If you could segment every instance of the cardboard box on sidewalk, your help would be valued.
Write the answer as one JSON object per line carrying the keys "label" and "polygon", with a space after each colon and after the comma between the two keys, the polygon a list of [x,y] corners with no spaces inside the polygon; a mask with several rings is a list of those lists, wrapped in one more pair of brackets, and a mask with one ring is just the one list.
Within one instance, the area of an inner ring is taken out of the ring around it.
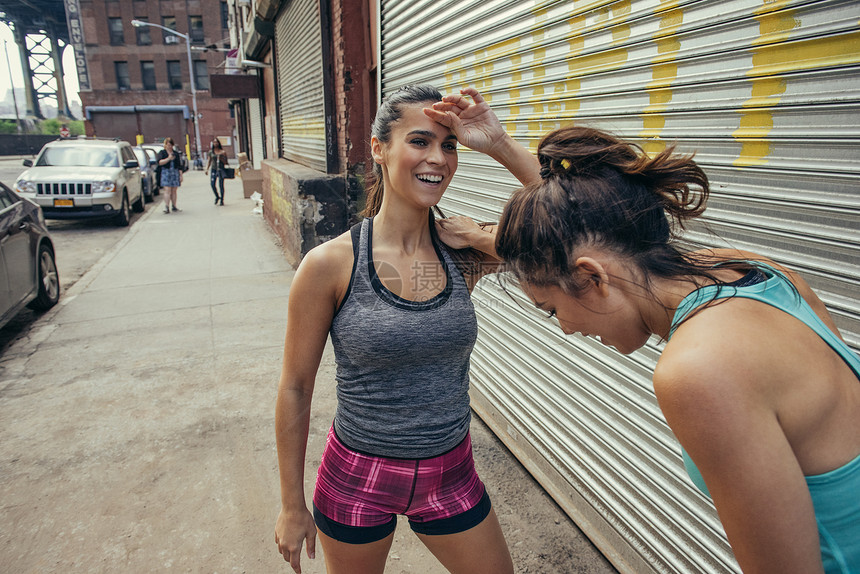
{"label": "cardboard box on sidewalk", "polygon": [[242,175],[243,193],[245,198],[250,198],[255,191],[262,194],[263,188],[262,182],[263,184],[262,170],[243,170]]}
{"label": "cardboard box on sidewalk", "polygon": [[249,198],[255,192],[262,193],[262,170],[256,170],[252,168],[252,164],[248,160],[242,161],[242,156],[246,154],[239,153],[240,166],[238,172],[242,180],[244,197]]}

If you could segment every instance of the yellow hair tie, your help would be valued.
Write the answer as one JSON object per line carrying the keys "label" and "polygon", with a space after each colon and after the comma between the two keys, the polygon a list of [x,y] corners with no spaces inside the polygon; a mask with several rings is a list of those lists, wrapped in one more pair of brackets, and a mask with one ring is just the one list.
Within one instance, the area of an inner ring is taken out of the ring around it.
{"label": "yellow hair tie", "polygon": [[566,169],[564,170],[569,170],[572,164],[571,164],[570,160],[566,159],[563,159],[560,161],[561,165]]}

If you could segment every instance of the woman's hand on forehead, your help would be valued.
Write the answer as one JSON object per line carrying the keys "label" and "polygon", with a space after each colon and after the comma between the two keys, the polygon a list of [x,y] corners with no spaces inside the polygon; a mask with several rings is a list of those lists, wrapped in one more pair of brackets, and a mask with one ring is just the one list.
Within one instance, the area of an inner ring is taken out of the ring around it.
{"label": "woman's hand on forehead", "polygon": [[423,111],[427,116],[452,130],[460,143],[476,151],[489,153],[494,144],[507,134],[495,114],[479,92],[473,88],[464,88],[457,94],[452,94],[444,96],[441,102],[434,103],[431,108],[424,108]]}

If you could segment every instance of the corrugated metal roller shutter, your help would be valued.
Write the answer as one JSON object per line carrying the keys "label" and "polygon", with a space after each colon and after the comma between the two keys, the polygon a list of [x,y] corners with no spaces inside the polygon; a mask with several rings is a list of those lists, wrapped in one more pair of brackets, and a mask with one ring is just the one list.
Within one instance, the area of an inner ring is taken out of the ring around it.
{"label": "corrugated metal roller shutter", "polygon": [[260,99],[256,98],[248,99],[248,113],[251,138],[251,146],[253,165],[255,169],[260,169],[262,160],[264,159],[264,138],[263,123]]}
{"label": "corrugated metal roller shutter", "polygon": [[276,19],[276,38],[279,96],[283,157],[326,173],[326,143],[322,47],[319,7],[319,0],[292,0]]}
{"label": "corrugated metal roller shutter", "polygon": [[[544,132],[572,121],[603,127],[654,152],[675,140],[681,151],[694,152],[713,183],[712,198],[704,221],[710,232],[692,231],[688,238],[714,245],[724,242],[768,255],[801,271],[826,302],[849,343],[860,348],[860,311],[856,291],[860,280],[860,164],[857,153],[860,136],[860,4],[853,1],[774,1],[762,0],[511,2],[499,0],[464,5],[457,1],[382,0],[381,94],[407,83],[432,83],[449,92],[469,84],[481,90],[512,135],[533,149]],[[622,572],[737,572],[737,568],[711,503],[691,486],[681,464],[680,451],[657,406],[650,380],[660,349],[656,342],[627,358],[579,336],[563,338],[555,325],[534,312],[525,297],[515,303],[493,280],[484,280],[475,293],[481,330],[472,361],[474,407],[570,515],[580,523]],[[468,215],[479,220],[495,220],[517,181],[486,157],[463,150],[458,174],[440,206],[448,213]]]}

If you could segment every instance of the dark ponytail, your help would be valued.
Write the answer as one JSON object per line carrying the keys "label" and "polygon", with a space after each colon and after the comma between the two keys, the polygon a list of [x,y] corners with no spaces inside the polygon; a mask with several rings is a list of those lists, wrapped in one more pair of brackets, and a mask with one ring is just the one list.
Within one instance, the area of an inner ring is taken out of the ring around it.
{"label": "dark ponytail", "polygon": [[687,222],[703,213],[709,192],[708,178],[690,156],[678,155],[672,146],[651,158],[638,146],[596,129],[576,126],[558,129],[546,135],[539,144],[538,157],[541,167],[541,180],[526,186],[515,193],[503,211],[497,235],[497,252],[509,265],[519,279],[538,285],[559,284],[574,292],[582,287],[576,284],[573,266],[580,247],[584,245],[600,246],[635,261],[646,277],[712,276],[706,267],[683,254],[674,241]]}

